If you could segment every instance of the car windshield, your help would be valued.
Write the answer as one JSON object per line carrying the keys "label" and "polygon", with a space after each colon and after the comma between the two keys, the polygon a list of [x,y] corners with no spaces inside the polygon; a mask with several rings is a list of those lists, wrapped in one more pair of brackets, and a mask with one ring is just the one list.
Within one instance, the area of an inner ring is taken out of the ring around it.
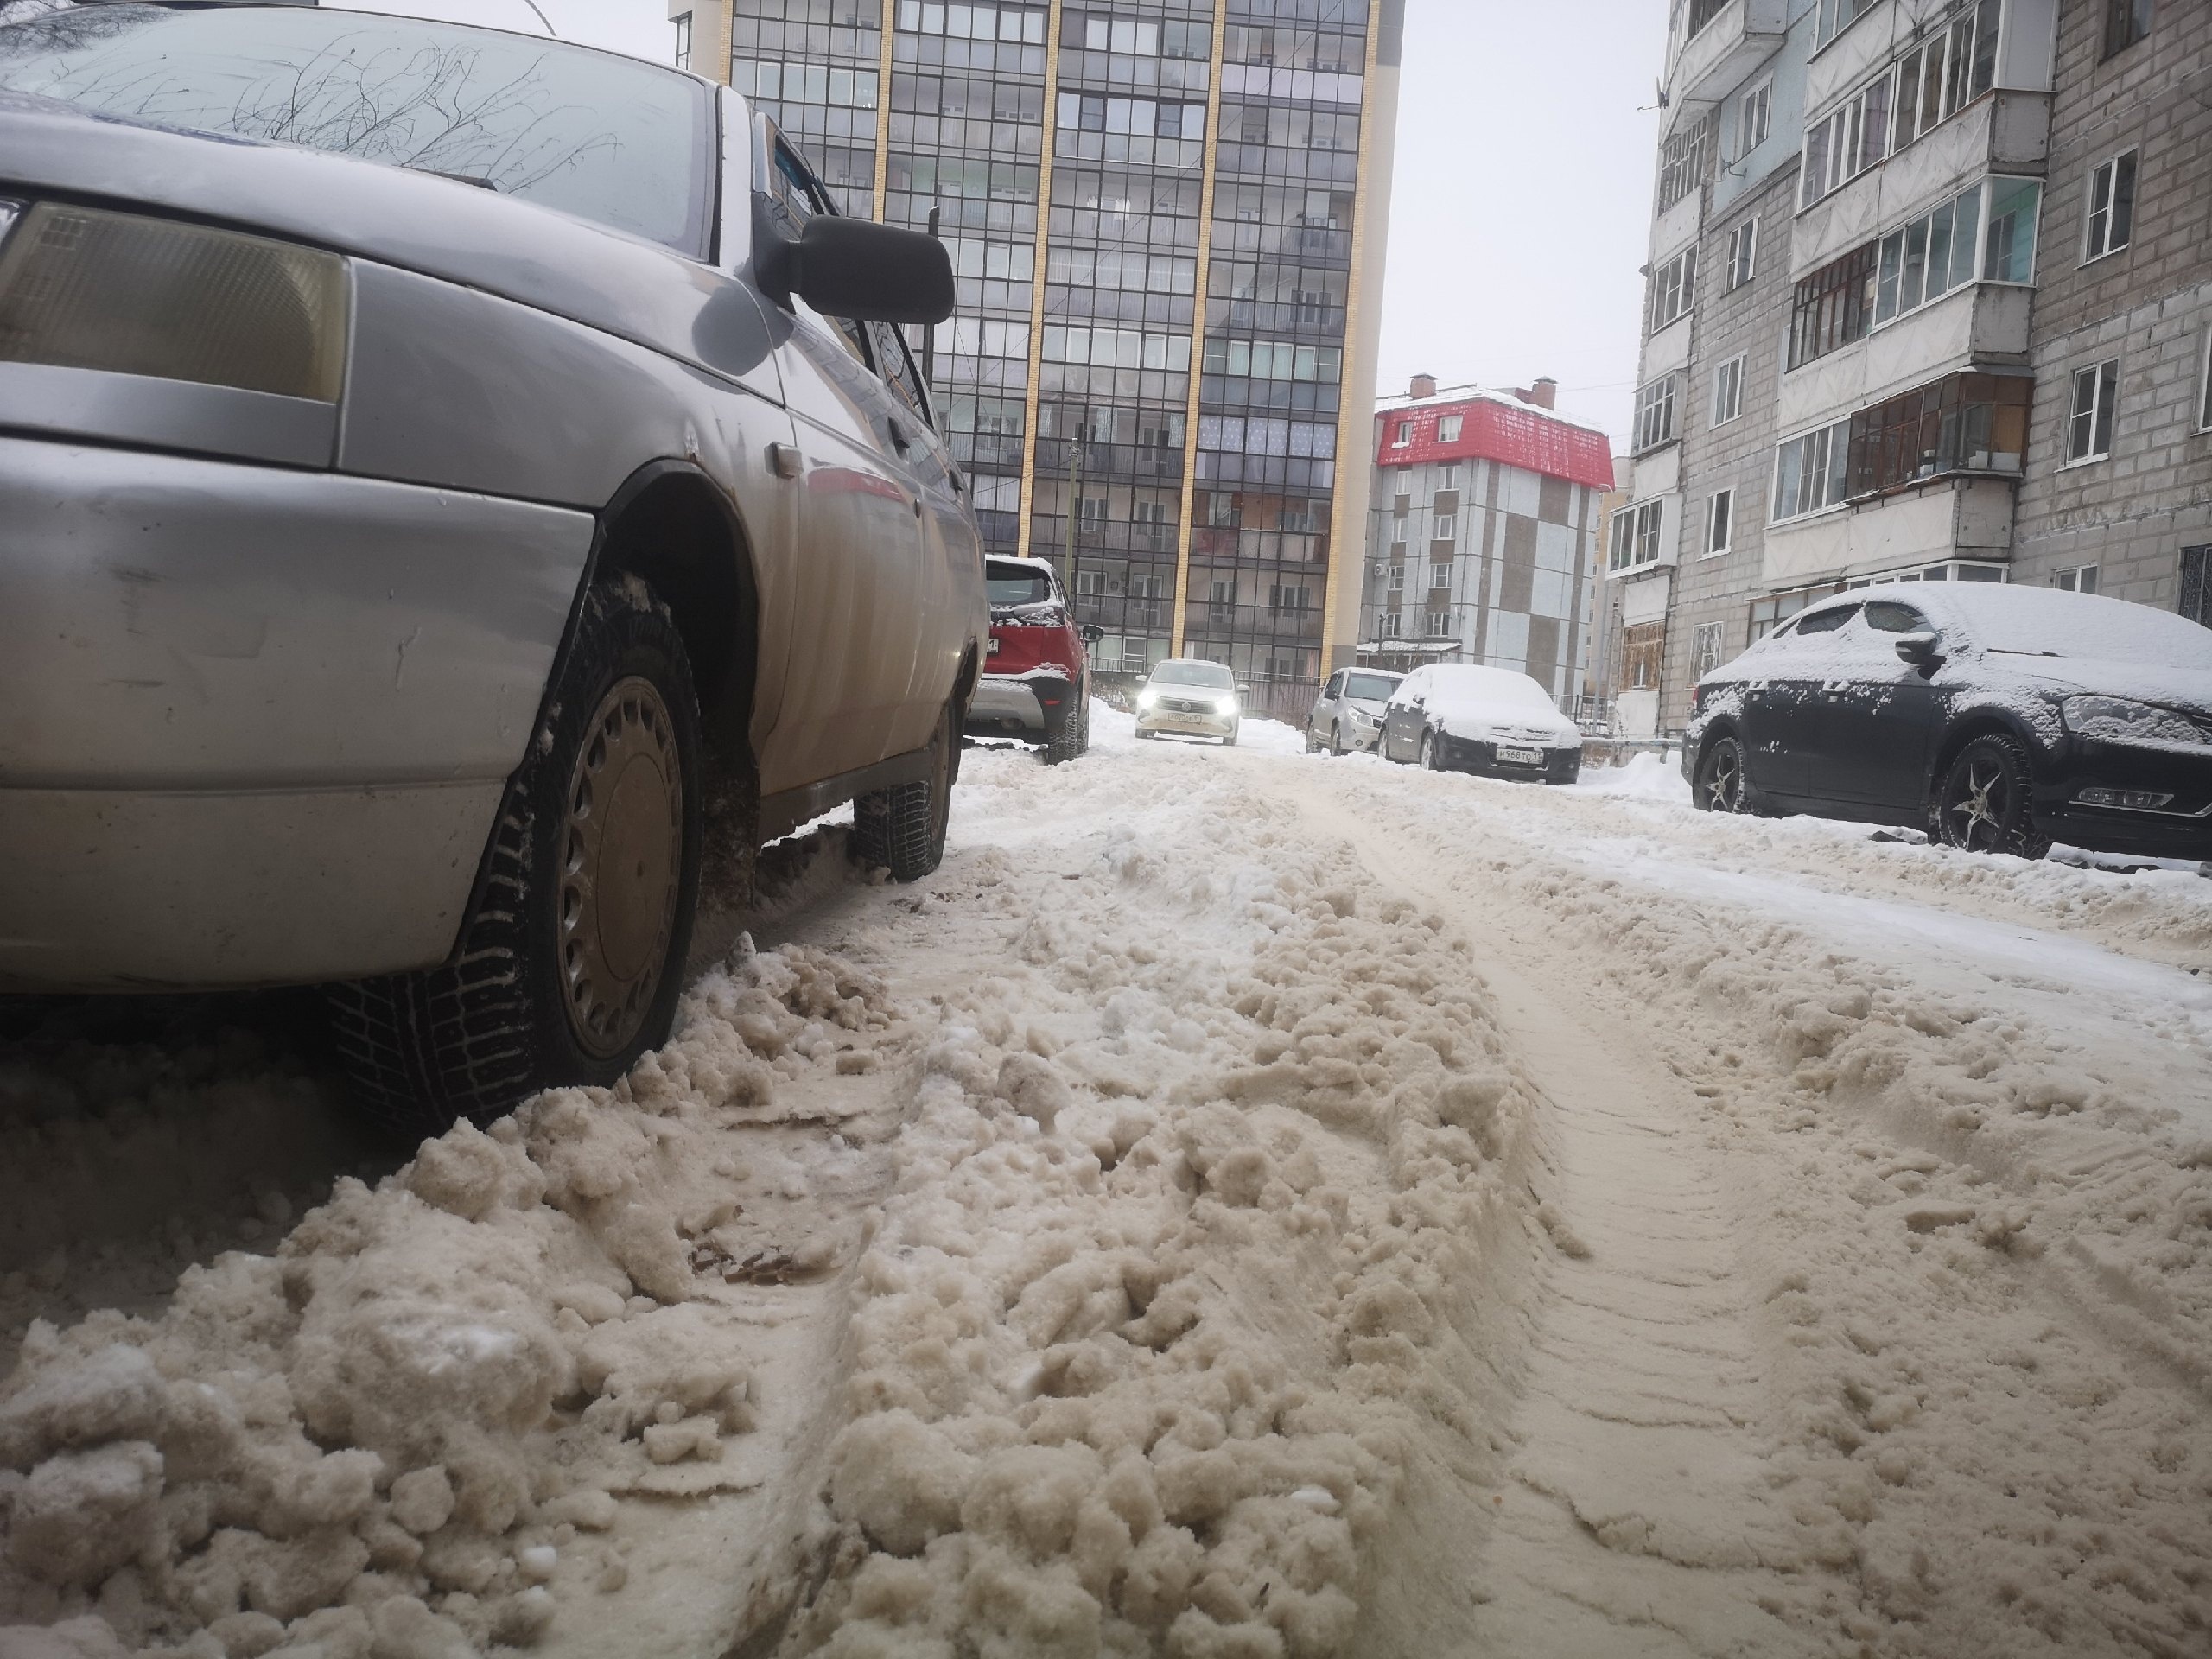
{"label": "car windshield", "polygon": [[1231,671],[1224,665],[1205,661],[1173,661],[1160,664],[1153,670],[1150,677],[1153,683],[1196,686],[1219,689],[1233,689],[1235,681]]}
{"label": "car windshield", "polygon": [[1395,677],[1373,673],[1351,673],[1345,679],[1344,695],[1346,698],[1382,701],[1388,699],[1398,683]]}
{"label": "car windshield", "polygon": [[498,32],[341,11],[265,6],[180,10],[149,5],[83,6],[0,29],[0,89],[60,100],[110,117],[188,131],[281,143],[443,175],[558,209],[698,257],[704,254],[713,137],[708,89],[690,77],[610,54]]}
{"label": "car windshield", "polygon": [[992,561],[987,564],[986,574],[988,604],[994,607],[1016,607],[1048,602],[1052,597],[1050,578],[1043,570]]}

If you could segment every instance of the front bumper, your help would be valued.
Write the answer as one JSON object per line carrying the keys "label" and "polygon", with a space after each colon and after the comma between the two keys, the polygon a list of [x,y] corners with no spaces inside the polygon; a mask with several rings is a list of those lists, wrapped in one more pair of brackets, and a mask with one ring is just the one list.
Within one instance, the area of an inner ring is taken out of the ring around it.
{"label": "front bumper", "polygon": [[[2075,738],[2065,742],[2049,776],[2039,782],[2035,792],[2037,828],[2061,842],[2101,852],[2212,861],[2212,758]],[[2158,793],[2170,797],[2158,809],[2089,804],[2080,799],[2085,790]]]}
{"label": "front bumper", "polygon": [[1226,737],[1239,730],[1240,712],[1219,713],[1209,706],[1197,708],[1176,706],[1177,700],[1164,700],[1149,708],[1140,707],[1135,716],[1135,728],[1139,732],[1150,731],[1186,735]]}
{"label": "front bumper", "polygon": [[507,779],[523,759],[591,546],[590,515],[442,489],[0,435],[0,988],[124,990],[306,982],[428,967],[449,954]]}
{"label": "front bumper", "polygon": [[1574,783],[1579,778],[1582,755],[1581,747],[1539,748],[1542,760],[1534,766],[1497,759],[1498,744],[1487,740],[1467,739],[1440,733],[1434,741],[1440,745],[1439,757],[1443,768],[1497,778],[1559,784]]}

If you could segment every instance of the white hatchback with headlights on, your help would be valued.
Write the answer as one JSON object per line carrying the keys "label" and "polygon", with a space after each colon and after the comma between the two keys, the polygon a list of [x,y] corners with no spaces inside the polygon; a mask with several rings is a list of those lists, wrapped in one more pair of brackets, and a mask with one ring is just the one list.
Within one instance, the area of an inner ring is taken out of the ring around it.
{"label": "white hatchback with headlights on", "polygon": [[1225,747],[1236,744],[1241,720],[1241,698],[1233,672],[1224,664],[1200,659],[1170,659],[1155,665],[1136,700],[1135,736],[1145,740],[1162,734],[1218,738]]}

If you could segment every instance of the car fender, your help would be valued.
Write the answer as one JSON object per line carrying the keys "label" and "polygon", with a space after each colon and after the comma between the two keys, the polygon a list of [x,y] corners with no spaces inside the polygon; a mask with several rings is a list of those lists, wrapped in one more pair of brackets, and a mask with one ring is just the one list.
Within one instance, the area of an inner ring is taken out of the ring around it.
{"label": "car fender", "polygon": [[2009,696],[1994,688],[1962,688],[1944,715],[1941,734],[1923,780],[1923,800],[1931,799],[1943,775],[1961,747],[1979,735],[1999,732],[2022,742],[2037,774],[2048,773],[2063,734],[2055,704],[2024,692]]}

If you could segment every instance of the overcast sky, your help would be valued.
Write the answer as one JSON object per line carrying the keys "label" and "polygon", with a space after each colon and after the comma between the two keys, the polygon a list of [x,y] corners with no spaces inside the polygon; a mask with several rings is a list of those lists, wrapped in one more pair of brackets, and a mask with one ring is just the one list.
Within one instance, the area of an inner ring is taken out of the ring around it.
{"label": "overcast sky", "polygon": [[[1652,109],[1668,14],[1664,0],[1573,0],[1566,5],[1511,5],[1495,0],[1409,0],[1377,390],[1399,391],[1414,372],[1433,372],[1443,383],[1511,386],[1548,373],[1560,383],[1560,409],[1605,429],[1620,446],[1630,427],[1658,118]],[[664,0],[535,0],[562,36],[669,61],[674,41]],[[531,29],[531,0],[385,0],[391,10],[480,18]]]}

